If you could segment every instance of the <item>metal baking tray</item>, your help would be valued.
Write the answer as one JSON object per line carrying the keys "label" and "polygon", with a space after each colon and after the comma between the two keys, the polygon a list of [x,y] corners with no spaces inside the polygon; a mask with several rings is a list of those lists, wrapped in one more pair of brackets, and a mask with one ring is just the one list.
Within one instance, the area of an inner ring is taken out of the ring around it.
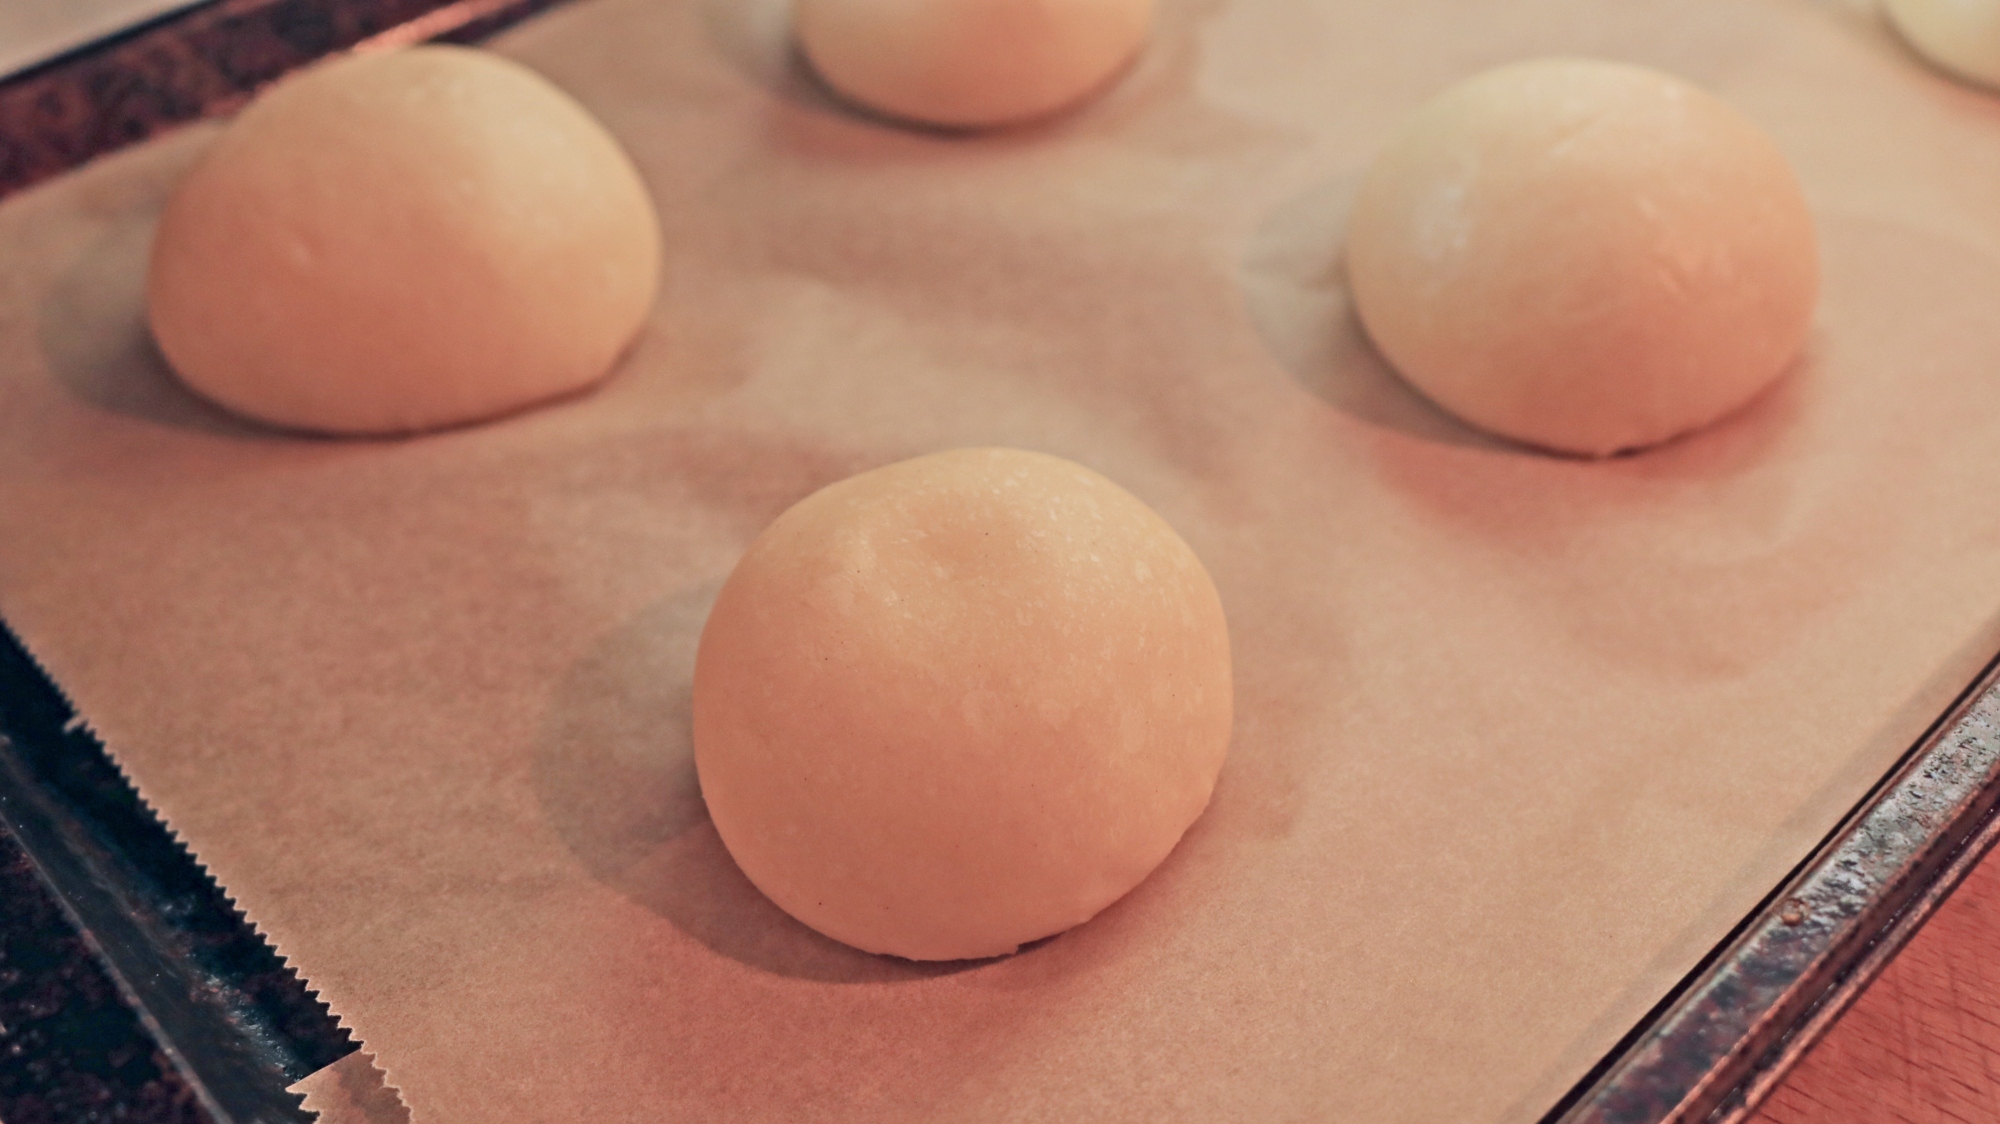
{"label": "metal baking tray", "polygon": [[[11,632],[0,621],[0,1120],[117,1119],[202,1124],[287,1124],[311,1119],[287,1087],[356,1049],[346,1032],[137,795],[105,747]],[[1543,1117],[1544,1124],[1684,1124],[1745,1119],[2000,837],[2000,655],[1995,658],[1823,841]],[[0,83],[0,195],[61,173],[101,154],[232,107],[281,74],[327,54],[433,40],[474,41],[559,0],[213,0],[72,50]]]}

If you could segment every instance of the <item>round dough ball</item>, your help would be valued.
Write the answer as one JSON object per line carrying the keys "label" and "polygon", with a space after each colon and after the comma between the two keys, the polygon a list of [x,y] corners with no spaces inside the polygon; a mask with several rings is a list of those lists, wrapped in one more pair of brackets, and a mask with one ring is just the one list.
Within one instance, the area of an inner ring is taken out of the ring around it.
{"label": "round dough ball", "polygon": [[700,786],[718,832],[743,872],[778,906],[816,931],[865,950],[927,961],[996,956],[1083,922],[1133,888],[1163,859],[1206,806],[1228,747],[1232,694],[1228,632],[1217,594],[1199,559],[1156,513],[1102,476],[1054,456],[1004,449],[968,449],[927,456],[867,472],[822,489],[785,512],[754,541],[722,589],[701,638],[694,675],[693,727]]}
{"label": "round dough ball", "polygon": [[1818,294],[1818,256],[1813,224],[1794,172],[1771,140],[1729,105],[1683,81],[1642,67],[1556,58],[1488,70],[1442,93],[1402,124],[1366,173],[1350,221],[1346,261],[1357,312],[1376,346],[1416,389],[1471,424],[1529,444],[1579,454],[1604,455],[1654,444],[1702,426],[1746,404],[1790,364],[1806,338]]}
{"label": "round dough ball", "polygon": [[986,127],[1044,117],[1078,102],[1105,85],[1142,48],[1152,19],[1152,0],[799,0],[794,18],[799,45],[823,79],[845,98],[890,116],[947,127]]}
{"label": "round dough ball", "polygon": [[584,109],[538,74],[498,56],[464,48],[428,47],[328,61],[281,82],[247,106],[174,190],[155,235],[148,281],[149,319],[164,356],[188,386],[232,411],[279,426],[347,435],[408,432],[473,421],[581,390],[605,376],[643,323],[657,288],[660,267],[659,224],[638,174],[620,147]]}
{"label": "round dough ball", "polygon": [[1916,50],[1935,65],[1960,78],[1989,87],[2000,88],[2000,0],[1887,0],[1887,9],[1895,26]]}

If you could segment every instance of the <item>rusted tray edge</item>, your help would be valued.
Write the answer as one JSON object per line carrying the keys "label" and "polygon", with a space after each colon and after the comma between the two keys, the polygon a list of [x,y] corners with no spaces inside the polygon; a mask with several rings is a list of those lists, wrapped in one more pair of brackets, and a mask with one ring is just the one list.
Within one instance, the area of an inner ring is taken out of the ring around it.
{"label": "rusted tray edge", "polygon": [[1745,1118],[1878,973],[2000,836],[2000,656],[1994,657],[1962,695],[1828,837],[1589,1075],[1545,1116],[1543,1124],[1732,1124]]}

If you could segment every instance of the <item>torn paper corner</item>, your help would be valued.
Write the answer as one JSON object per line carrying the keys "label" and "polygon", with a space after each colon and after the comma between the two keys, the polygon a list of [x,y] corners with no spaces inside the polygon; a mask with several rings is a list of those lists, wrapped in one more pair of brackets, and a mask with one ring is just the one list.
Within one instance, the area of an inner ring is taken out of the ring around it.
{"label": "torn paper corner", "polygon": [[[11,628],[0,622],[0,693],[7,697],[10,712],[0,718],[0,738],[12,742],[10,755],[23,771],[21,782],[47,789],[49,815],[68,823],[77,857],[115,892],[138,922],[137,937],[121,944],[150,942],[168,948],[192,932],[201,932],[200,951],[189,958],[191,971],[220,974],[227,983],[216,995],[256,994],[262,1015],[282,1030],[287,1060],[281,1072],[296,1073],[321,1068],[358,1048],[354,1036],[242,906],[135,779],[27,645]],[[214,1016],[231,1025],[245,1014],[241,999],[220,1001]],[[134,996],[142,1009],[151,1004],[143,989]],[[274,1087],[282,1076],[275,1064],[268,1077]],[[131,967],[107,956],[117,972]],[[111,851],[118,861],[104,862],[103,850]],[[82,917],[86,929],[95,930],[98,923]]]}
{"label": "torn paper corner", "polygon": [[318,1124],[409,1124],[411,1117],[396,1088],[376,1064],[373,1055],[356,1051],[308,1076],[291,1087],[291,1091],[304,1095],[304,1109],[316,1115]]}

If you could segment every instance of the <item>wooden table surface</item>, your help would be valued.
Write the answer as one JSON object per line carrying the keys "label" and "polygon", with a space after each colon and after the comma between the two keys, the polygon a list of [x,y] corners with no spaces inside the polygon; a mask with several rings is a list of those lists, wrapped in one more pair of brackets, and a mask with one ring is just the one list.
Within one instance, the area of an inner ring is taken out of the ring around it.
{"label": "wooden table surface", "polygon": [[1986,1124],[2000,1121],[2000,851],[1990,852],[1765,1102],[1750,1124]]}

